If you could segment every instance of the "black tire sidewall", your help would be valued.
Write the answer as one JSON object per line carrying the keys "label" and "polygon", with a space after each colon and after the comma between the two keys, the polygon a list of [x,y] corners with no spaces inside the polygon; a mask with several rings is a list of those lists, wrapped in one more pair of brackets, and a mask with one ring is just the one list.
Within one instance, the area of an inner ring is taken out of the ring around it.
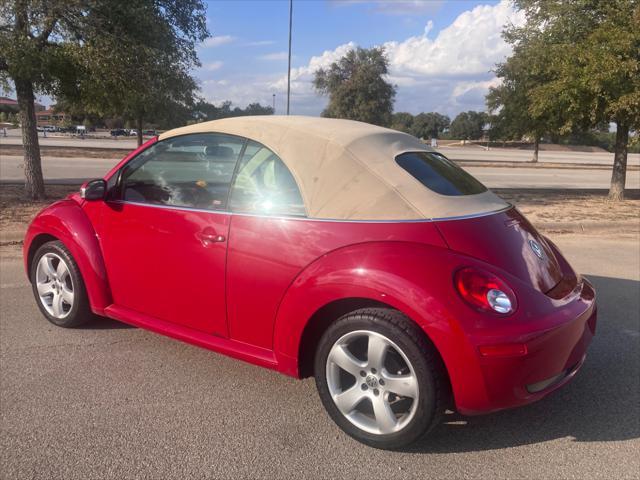
{"label": "black tire sidewall", "polygon": [[[90,319],[91,313],[84,283],[79,269],[75,261],[70,253],[61,241],[51,241],[40,246],[34,255],[30,267],[30,277],[32,286],[32,290],[38,307],[47,320],[58,326],[68,328],[78,326],[84,323]],[[43,305],[37,290],[37,278],[36,274],[38,262],[46,253],[53,253],[61,257],[68,267],[73,285],[74,291],[74,301],[71,309],[68,315],[63,318],[57,318],[50,315]]]}
{"label": "black tire sidewall", "polygon": [[[438,415],[438,387],[437,368],[429,362],[425,350],[425,344],[413,336],[421,333],[416,332],[417,327],[399,312],[391,311],[379,316],[374,313],[359,313],[347,314],[329,327],[321,339],[316,352],[314,369],[316,384],[322,403],[330,416],[341,429],[358,441],[377,448],[396,449],[409,445],[430,431]],[[399,432],[383,435],[368,433],[356,427],[339,411],[330,394],[326,378],[326,361],[333,344],[345,334],[357,330],[369,330],[384,335],[396,344],[410,361],[416,375],[418,383],[419,397],[417,409],[411,422]],[[400,326],[389,322],[383,317],[390,314],[400,320]]]}

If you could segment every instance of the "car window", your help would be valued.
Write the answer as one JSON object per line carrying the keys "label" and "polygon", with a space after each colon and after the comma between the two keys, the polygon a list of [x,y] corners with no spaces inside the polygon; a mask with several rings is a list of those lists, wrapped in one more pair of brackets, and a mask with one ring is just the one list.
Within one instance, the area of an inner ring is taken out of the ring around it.
{"label": "car window", "polygon": [[396,162],[405,170],[429,189],[441,195],[458,196],[478,194],[488,190],[485,186],[469,174],[438,152],[422,152],[407,152],[396,157]]}
{"label": "car window", "polygon": [[219,134],[194,134],[171,138],[155,144],[144,151],[125,166],[121,178],[122,196],[124,200],[134,202],[217,210],[226,208],[226,202],[237,161],[245,143],[245,138]]}
{"label": "car window", "polygon": [[232,212],[255,213],[267,215],[304,216],[306,212],[300,191],[291,173],[278,156],[263,145],[253,141],[248,141],[245,151],[239,163],[237,172],[230,196],[230,208]]}

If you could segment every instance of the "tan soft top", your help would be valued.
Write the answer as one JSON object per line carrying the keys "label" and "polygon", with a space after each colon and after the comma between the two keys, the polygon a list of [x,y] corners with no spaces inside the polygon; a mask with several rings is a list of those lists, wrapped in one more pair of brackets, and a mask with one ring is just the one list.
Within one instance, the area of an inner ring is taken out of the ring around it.
{"label": "tan soft top", "polygon": [[159,136],[160,140],[186,134],[215,132],[243,136],[261,143],[278,155],[291,171],[299,186],[309,217],[323,219],[350,220],[411,220],[445,218],[486,213],[508,207],[506,203],[490,191],[475,195],[457,196],[445,196],[428,189],[395,162],[395,157],[404,152],[433,150],[415,137],[393,130],[355,121],[301,116],[254,116],[230,118],[200,123],[168,131]]}

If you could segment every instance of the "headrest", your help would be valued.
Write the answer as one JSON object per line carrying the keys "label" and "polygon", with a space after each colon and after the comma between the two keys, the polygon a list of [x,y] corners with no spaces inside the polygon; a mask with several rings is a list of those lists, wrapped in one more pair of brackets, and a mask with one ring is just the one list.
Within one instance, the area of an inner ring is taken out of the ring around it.
{"label": "headrest", "polygon": [[231,159],[231,158],[235,157],[235,153],[231,147],[215,145],[216,146],[207,146],[205,149],[205,156],[213,156]]}

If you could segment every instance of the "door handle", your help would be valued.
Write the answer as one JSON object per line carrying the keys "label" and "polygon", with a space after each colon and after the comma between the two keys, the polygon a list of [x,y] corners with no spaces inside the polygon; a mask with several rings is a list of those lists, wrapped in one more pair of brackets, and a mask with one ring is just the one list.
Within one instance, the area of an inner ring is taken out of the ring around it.
{"label": "door handle", "polygon": [[206,246],[212,243],[218,243],[223,242],[226,240],[225,236],[217,234],[214,230],[210,228],[206,228],[206,229],[198,233],[197,236],[200,240],[204,246]]}

